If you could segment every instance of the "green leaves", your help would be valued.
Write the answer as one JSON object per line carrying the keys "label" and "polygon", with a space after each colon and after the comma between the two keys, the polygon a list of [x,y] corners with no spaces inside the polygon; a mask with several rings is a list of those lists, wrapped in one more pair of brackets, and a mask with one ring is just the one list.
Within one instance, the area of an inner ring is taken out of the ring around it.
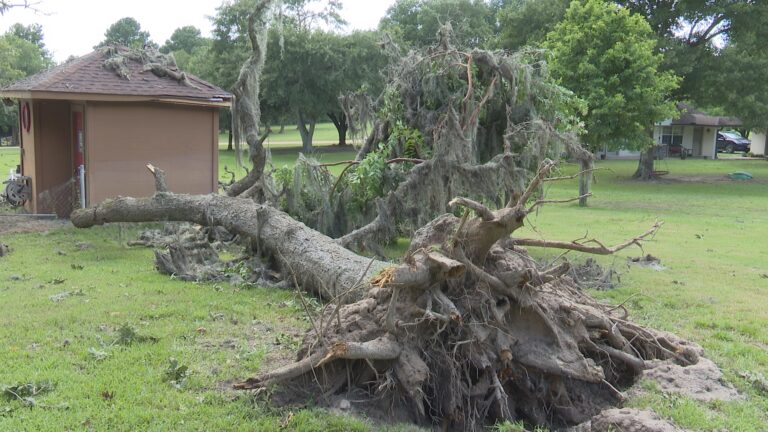
{"label": "green leaves", "polygon": [[641,149],[652,143],[648,130],[656,122],[673,116],[675,112],[674,106],[667,98],[677,86],[679,79],[671,73],[659,71],[663,56],[654,52],[656,39],[650,27],[642,16],[630,14],[628,10],[602,0],[581,0],[572,2],[563,20],[548,35],[545,45],[551,52],[550,66],[553,74],[561,83],[586,102],[588,110],[582,117],[586,129],[582,137],[592,150],[606,146],[614,149],[618,148]]}
{"label": "green leaves", "polygon": [[181,389],[186,382],[188,374],[188,367],[185,365],[180,365],[177,359],[173,357],[169,359],[169,364],[163,375],[163,380],[169,382],[174,388]]}

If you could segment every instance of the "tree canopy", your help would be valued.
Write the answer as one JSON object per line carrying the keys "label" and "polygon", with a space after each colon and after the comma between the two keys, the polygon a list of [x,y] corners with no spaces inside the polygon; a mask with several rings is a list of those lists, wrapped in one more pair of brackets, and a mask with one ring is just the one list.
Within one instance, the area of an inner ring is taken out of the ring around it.
{"label": "tree canopy", "polygon": [[149,32],[141,30],[141,26],[138,21],[131,17],[124,17],[112,24],[105,32],[105,39],[96,46],[95,48],[113,44],[122,45],[134,48],[141,48],[148,44],[157,45],[151,41]]}
{"label": "tree canopy", "polygon": [[185,26],[176,29],[165,43],[160,49],[160,51],[167,54],[168,53],[180,51],[184,51],[188,54],[192,54],[196,49],[206,44],[206,40],[202,37],[201,32],[196,26]]}
{"label": "tree canopy", "polygon": [[439,30],[443,24],[450,22],[455,32],[456,46],[467,47],[483,47],[492,41],[497,29],[496,22],[496,10],[498,2],[488,2],[481,0],[398,0],[388,9],[386,14],[381,20],[379,26],[380,30],[390,33],[395,40],[409,48],[424,48],[432,45]]}
{"label": "tree canopy", "polygon": [[652,141],[648,132],[654,123],[669,117],[674,113],[674,105],[668,101],[669,94],[676,87],[677,79],[672,73],[658,71],[663,57],[654,52],[656,40],[648,23],[639,15],[630,13],[628,9],[600,0],[583,0],[572,2],[563,20],[548,34],[545,46],[551,50],[550,64],[553,73],[564,86],[586,101],[587,109],[582,117],[585,125],[584,141],[593,152],[605,146],[613,149],[621,147],[639,149],[647,147]]}

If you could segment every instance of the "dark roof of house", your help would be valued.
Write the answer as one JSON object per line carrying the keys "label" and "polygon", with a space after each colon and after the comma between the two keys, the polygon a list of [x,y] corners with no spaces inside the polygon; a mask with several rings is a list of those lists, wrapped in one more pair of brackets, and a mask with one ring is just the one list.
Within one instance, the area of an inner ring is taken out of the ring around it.
{"label": "dark roof of house", "polygon": [[713,116],[700,111],[685,103],[678,103],[677,107],[680,112],[680,117],[672,120],[672,125],[691,125],[700,126],[723,127],[730,126],[734,127],[743,125],[742,124],[741,120],[735,117]]}
{"label": "dark roof of house", "polygon": [[[98,49],[93,52],[32,76],[19,80],[0,90],[0,94],[7,92],[29,91],[128,96],[141,96],[177,98],[211,101],[232,100],[232,94],[193,75],[185,74],[191,86],[167,76],[161,77],[145,69],[142,62],[125,58],[125,65],[129,73],[129,78],[120,77],[115,71],[104,66],[105,61],[111,56],[107,49]],[[128,52],[128,47],[114,47],[120,54]]]}

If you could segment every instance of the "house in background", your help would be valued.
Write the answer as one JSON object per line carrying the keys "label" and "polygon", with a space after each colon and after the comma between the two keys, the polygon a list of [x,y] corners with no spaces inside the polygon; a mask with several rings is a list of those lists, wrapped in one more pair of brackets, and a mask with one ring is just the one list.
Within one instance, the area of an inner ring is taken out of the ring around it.
{"label": "house in background", "polygon": [[[683,103],[676,104],[680,114],[676,119],[668,119],[655,125],[653,132],[654,141],[660,149],[660,153],[668,155],[670,147],[681,146],[691,157],[716,158],[716,144],[717,132],[723,128],[734,128],[742,125],[741,121],[735,117],[712,116]],[[639,157],[640,153],[623,150],[607,153],[608,158],[623,157]]]}
{"label": "house in background", "polygon": [[[53,213],[67,217],[75,207],[95,204],[117,195],[146,196],[154,193],[154,180],[144,167],[150,162],[166,171],[169,189],[174,192],[201,194],[215,192],[218,188],[218,111],[231,105],[232,95],[214,85],[180,72],[155,74],[146,63],[130,55],[126,47],[99,50],[0,89],[0,98],[17,100],[20,115],[21,174],[30,178],[31,198],[26,207],[33,213]],[[114,63],[116,54],[121,55],[118,74]]]}
{"label": "house in background", "polygon": [[766,156],[766,145],[767,137],[765,131],[760,132],[756,131],[752,131],[749,136],[749,137],[752,142],[750,148],[750,153],[755,155],[759,155]]}

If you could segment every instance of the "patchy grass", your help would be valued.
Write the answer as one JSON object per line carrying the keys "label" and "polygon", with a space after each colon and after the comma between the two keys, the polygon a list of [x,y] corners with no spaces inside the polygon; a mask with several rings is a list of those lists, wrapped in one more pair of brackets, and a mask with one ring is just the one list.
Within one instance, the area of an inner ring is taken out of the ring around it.
{"label": "patchy grass", "polygon": [[[18,401],[0,398],[0,430],[372,430],[365,421],[334,416],[316,409],[290,411],[271,408],[245,394],[230,391],[227,384],[291,356],[307,323],[293,293],[267,289],[184,283],[156,274],[149,249],[128,249],[121,244],[134,237],[139,228],[118,225],[82,231],[72,229],[6,236],[1,240],[14,248],[10,256],[0,259],[0,365],[0,385],[52,382],[54,389],[34,397],[38,407],[26,408]],[[662,394],[652,383],[643,383],[644,395],[629,402],[630,406],[651,408],[690,430],[760,431],[768,421],[768,394],[749,377],[768,376],[768,251],[761,240],[768,236],[768,162],[751,160],[673,160],[660,162],[658,168],[672,172],[664,181],[641,183],[628,180],[636,161],[607,161],[599,164],[611,171],[600,171],[588,209],[572,205],[547,206],[531,218],[522,235],[569,240],[587,235],[613,244],[646,230],[657,218],[667,222],[654,240],[646,243],[644,252],[660,257],[664,271],[625,266],[626,258],[642,253],[636,248],[600,260],[622,271],[622,285],[614,291],[593,293],[601,299],[616,303],[625,301],[635,321],[674,332],[700,343],[746,397],[744,401],[704,403]],[[575,181],[547,185],[549,198],[568,198],[578,191]],[[111,345],[126,324],[139,335],[158,339]],[[741,183],[724,179],[725,174],[735,171],[751,171],[756,180]],[[169,358],[189,368],[186,374],[169,373]],[[323,154],[324,161],[349,159],[351,155]],[[555,259],[556,252],[533,250],[537,257]],[[408,244],[402,240],[389,247],[395,255]],[[232,153],[222,152],[222,163],[233,162]],[[276,163],[291,164],[294,155],[287,155]],[[178,389],[169,376],[184,378]],[[518,430],[519,425],[504,425],[498,430]],[[575,166],[563,166],[563,173],[575,173]]]}

